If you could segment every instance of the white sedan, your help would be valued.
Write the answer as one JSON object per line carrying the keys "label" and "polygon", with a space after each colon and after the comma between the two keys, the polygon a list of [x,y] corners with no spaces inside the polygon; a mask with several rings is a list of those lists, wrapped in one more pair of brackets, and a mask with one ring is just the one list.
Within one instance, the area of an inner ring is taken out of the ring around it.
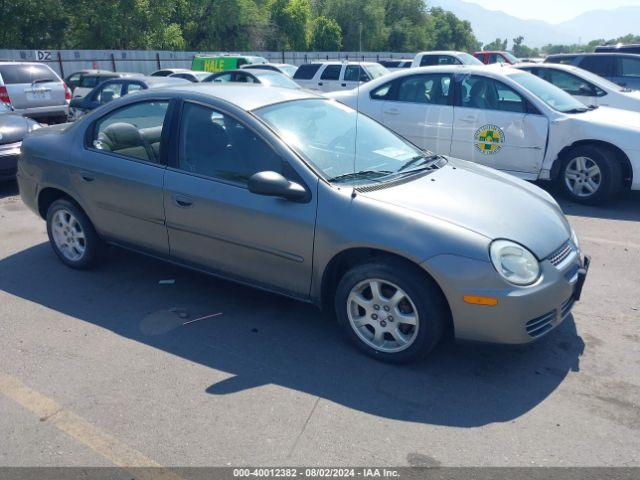
{"label": "white sedan", "polygon": [[604,106],[640,112],[640,91],[634,90],[621,86],[593,73],[575,66],[562,64],[542,63],[544,64],[522,64],[515,67],[533,74],[549,82],[570,94],[588,106]]}
{"label": "white sedan", "polygon": [[422,148],[438,153],[479,163],[510,173],[527,180],[556,180],[567,196],[577,201],[593,204],[606,202],[626,187],[640,191],[640,114],[603,107],[589,108],[562,90],[531,74],[506,66],[445,66],[420,68],[394,73],[370,82],[356,90],[330,93],[330,96],[376,119]]}

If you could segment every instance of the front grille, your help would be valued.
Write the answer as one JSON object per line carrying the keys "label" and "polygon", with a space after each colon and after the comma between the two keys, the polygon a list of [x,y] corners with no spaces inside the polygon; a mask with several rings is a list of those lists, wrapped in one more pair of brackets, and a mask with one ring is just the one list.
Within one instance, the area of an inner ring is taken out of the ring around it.
{"label": "front grille", "polygon": [[556,316],[556,309],[546,314],[531,320],[526,324],[526,330],[528,334],[532,337],[539,337],[553,328],[552,324]]}
{"label": "front grille", "polygon": [[558,266],[563,261],[572,253],[573,249],[572,243],[570,241],[566,241],[562,246],[552,253],[547,258],[554,266]]}
{"label": "front grille", "polygon": [[561,318],[563,319],[568,316],[572,309],[575,302],[575,301],[572,297],[563,303],[561,307]]}
{"label": "front grille", "polygon": [[540,337],[549,331],[554,328],[554,321],[558,316],[558,310],[560,315],[560,319],[562,320],[568,316],[575,302],[573,297],[562,303],[559,309],[556,309],[541,316],[528,321],[525,326],[527,333],[534,338]]}

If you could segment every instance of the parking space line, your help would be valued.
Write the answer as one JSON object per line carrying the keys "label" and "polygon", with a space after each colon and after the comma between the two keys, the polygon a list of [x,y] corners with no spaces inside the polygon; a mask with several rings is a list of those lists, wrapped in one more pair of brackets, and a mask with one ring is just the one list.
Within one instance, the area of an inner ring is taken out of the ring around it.
{"label": "parking space line", "polygon": [[51,425],[85,445],[114,464],[125,469],[136,468],[135,472],[136,478],[147,479],[182,480],[180,477],[138,451],[112,436],[104,432],[83,418],[60,405],[54,400],[28,387],[17,379],[0,371],[0,393],[17,403],[27,410],[38,416],[41,421]]}

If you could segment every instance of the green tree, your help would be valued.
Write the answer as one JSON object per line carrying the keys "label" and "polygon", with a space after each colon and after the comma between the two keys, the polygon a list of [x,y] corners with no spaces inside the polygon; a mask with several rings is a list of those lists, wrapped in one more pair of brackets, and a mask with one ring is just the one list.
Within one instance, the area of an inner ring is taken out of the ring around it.
{"label": "green tree", "polygon": [[385,0],[325,0],[316,4],[317,14],[335,20],[341,29],[343,37],[343,49],[349,51],[357,51],[361,49],[367,51],[383,50],[387,47],[388,29],[385,23]]}
{"label": "green tree", "polygon": [[526,58],[535,57],[539,56],[539,50],[536,48],[531,48],[523,44],[524,40],[524,36],[519,36],[513,39],[513,46],[512,53],[517,57],[522,58]]}
{"label": "green tree", "polygon": [[385,10],[385,21],[389,29],[388,36],[387,49],[394,51],[417,51],[430,49],[434,43],[433,32],[433,21],[423,0],[387,0]]}
{"label": "green tree", "polygon": [[270,46],[278,50],[292,50],[301,51],[307,49],[309,42],[309,32],[312,14],[311,3],[307,0],[273,0],[269,6],[271,21],[274,26]]}
{"label": "green tree", "polygon": [[496,40],[487,44],[483,46],[483,50],[488,51],[503,51],[507,50],[508,39],[503,40],[499,38],[496,39]]}
{"label": "green tree", "polygon": [[470,23],[467,21],[463,21],[450,12],[438,7],[434,7],[429,11],[433,20],[434,38],[434,43],[433,48],[437,50],[451,50],[474,51],[480,48],[480,45],[473,33]]}
{"label": "green tree", "polygon": [[336,21],[319,15],[314,21],[311,37],[311,48],[316,51],[340,51],[342,47],[342,33],[340,27]]}

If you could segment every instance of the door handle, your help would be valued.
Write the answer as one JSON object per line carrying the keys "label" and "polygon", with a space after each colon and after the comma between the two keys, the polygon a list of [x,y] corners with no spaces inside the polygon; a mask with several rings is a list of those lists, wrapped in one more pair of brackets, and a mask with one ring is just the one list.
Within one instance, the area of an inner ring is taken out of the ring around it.
{"label": "door handle", "polygon": [[193,204],[193,200],[189,197],[182,195],[177,194],[173,194],[172,197],[173,203],[177,206],[181,208],[188,208],[192,206]]}
{"label": "door handle", "polygon": [[385,110],[384,113],[390,115],[397,115],[400,113],[398,109],[396,108],[390,108],[392,109]]}
{"label": "door handle", "polygon": [[318,84],[319,86],[323,86],[323,82],[318,82]]}
{"label": "door handle", "polygon": [[476,121],[476,117],[468,116],[466,117],[460,118],[460,121],[464,123],[475,123]]}
{"label": "door handle", "polygon": [[83,171],[79,173],[81,179],[86,182],[93,182],[95,179],[95,177],[91,172]]}
{"label": "door handle", "polygon": [[342,87],[346,87],[348,85],[346,83],[342,83],[341,85]]}

